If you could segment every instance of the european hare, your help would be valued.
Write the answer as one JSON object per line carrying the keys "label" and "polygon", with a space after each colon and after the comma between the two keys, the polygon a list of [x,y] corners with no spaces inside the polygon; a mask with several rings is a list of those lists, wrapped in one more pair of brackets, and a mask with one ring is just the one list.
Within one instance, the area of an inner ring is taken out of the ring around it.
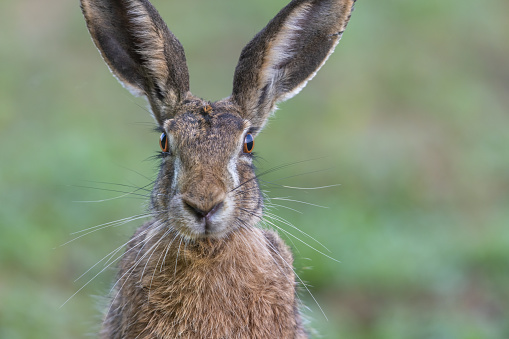
{"label": "european hare", "polygon": [[203,100],[189,93],[189,77],[183,48],[148,0],[81,0],[81,6],[92,38],[113,74],[133,93],[147,98],[160,131],[161,161],[160,171],[152,192],[150,208],[152,219],[139,228],[129,242],[121,262],[114,297],[101,331],[103,338],[306,338],[308,334],[302,325],[290,250],[275,232],[255,227],[263,215],[263,200],[252,163],[254,141],[278,103],[296,95],[316,73],[337,45],[349,20],[355,0],[293,0],[243,49],[235,71],[232,95],[215,103]]}

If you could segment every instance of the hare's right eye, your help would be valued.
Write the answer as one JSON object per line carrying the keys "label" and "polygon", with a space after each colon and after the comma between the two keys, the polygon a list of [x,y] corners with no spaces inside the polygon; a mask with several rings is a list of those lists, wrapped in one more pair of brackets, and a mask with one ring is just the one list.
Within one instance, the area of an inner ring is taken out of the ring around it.
{"label": "hare's right eye", "polygon": [[245,153],[252,153],[254,146],[254,138],[251,133],[247,133],[244,140],[243,151]]}
{"label": "hare's right eye", "polygon": [[160,137],[160,146],[163,152],[168,153],[169,151],[168,137],[167,137],[166,133],[163,132]]}

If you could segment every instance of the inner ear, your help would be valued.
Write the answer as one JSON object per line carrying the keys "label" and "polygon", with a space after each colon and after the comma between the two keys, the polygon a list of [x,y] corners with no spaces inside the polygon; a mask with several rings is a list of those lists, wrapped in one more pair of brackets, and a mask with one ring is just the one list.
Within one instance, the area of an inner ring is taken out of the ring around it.
{"label": "inner ear", "polygon": [[155,8],[146,0],[126,0],[122,1],[100,0],[81,0],[81,6],[92,38],[110,69],[123,85],[136,95],[143,95],[147,97],[150,103],[154,116],[160,125],[184,99],[189,90],[189,77],[183,48],[175,36],[171,33]]}
{"label": "inner ear", "polygon": [[232,100],[240,106],[244,118],[249,119],[255,127],[263,128],[269,116],[275,109],[278,102],[285,101],[299,92],[323,65],[339,41],[348,22],[355,0],[293,0],[272,19],[267,26],[254,37],[242,51],[235,71],[232,96]]}

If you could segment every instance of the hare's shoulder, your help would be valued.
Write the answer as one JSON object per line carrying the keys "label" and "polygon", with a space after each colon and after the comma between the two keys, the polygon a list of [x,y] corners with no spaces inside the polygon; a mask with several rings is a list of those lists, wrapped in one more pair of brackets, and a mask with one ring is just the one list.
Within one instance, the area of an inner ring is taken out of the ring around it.
{"label": "hare's shoulder", "polygon": [[284,260],[288,264],[293,264],[293,256],[291,251],[289,248],[274,230],[262,229],[262,233],[266,241],[267,246],[269,249],[273,257],[278,261]]}

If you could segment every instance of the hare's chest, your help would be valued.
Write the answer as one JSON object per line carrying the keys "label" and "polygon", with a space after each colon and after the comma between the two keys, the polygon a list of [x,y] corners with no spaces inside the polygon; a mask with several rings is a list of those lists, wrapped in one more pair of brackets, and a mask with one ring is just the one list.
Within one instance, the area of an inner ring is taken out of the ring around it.
{"label": "hare's chest", "polygon": [[165,285],[158,277],[156,285],[153,280],[148,296],[147,310],[154,315],[150,322],[159,324],[159,333],[169,337],[210,338],[247,338],[290,337],[295,328],[295,308],[293,276],[268,274],[259,268],[233,267],[223,267],[216,265],[212,267],[192,267],[192,276],[179,272],[167,276]]}

